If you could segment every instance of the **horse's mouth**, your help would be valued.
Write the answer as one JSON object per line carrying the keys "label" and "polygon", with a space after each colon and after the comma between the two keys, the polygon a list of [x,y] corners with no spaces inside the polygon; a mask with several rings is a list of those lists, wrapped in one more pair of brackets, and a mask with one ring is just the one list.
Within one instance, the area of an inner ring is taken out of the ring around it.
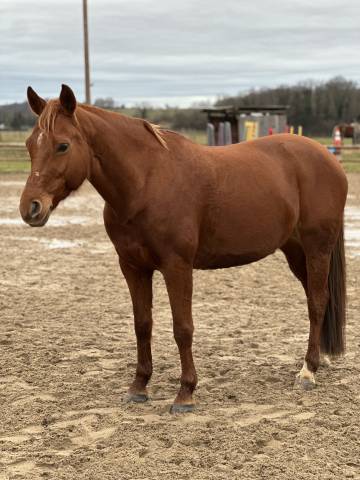
{"label": "horse's mouth", "polygon": [[51,206],[46,213],[45,215],[44,215],[40,218],[37,217],[27,222],[31,227],[40,227],[44,226],[47,222],[49,218],[53,208]]}

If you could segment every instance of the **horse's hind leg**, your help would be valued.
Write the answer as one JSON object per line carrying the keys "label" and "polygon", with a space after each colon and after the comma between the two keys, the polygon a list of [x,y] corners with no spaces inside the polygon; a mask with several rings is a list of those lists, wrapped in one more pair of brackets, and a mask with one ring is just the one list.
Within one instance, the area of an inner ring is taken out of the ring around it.
{"label": "horse's hind leg", "polygon": [[[290,269],[297,279],[301,282],[307,296],[307,276],[306,257],[302,246],[299,240],[291,238],[281,249],[285,255]],[[320,364],[325,367],[330,366],[330,360],[328,356],[320,352]]]}
{"label": "horse's hind leg", "polygon": [[320,360],[320,351],[321,331],[329,298],[328,281],[331,255],[331,251],[311,251],[306,254],[307,282],[307,288],[308,310],[310,322],[310,331],[308,343],[308,348],[303,366],[297,377],[296,383],[306,390],[313,388],[315,385],[315,374],[319,366]]}
{"label": "horse's hind leg", "polygon": [[302,284],[306,293],[307,293],[307,276],[306,259],[304,251],[300,242],[294,238],[290,238],[281,248],[286,257],[289,267],[292,272],[296,277]]}
{"label": "horse's hind leg", "polygon": [[152,374],[152,362],[151,345],[152,323],[152,280],[153,272],[151,271],[136,269],[124,262],[120,262],[120,266],[126,280],[132,298],[134,319],[134,324],[137,341],[137,366],[134,380],[129,389],[126,401],[138,403],[148,401],[147,386]]}

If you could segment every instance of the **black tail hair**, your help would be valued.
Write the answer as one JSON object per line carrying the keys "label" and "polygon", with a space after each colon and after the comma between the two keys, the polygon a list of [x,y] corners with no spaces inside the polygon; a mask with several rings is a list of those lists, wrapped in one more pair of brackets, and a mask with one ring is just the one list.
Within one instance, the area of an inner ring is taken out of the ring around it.
{"label": "black tail hair", "polygon": [[328,281],[329,295],[329,299],[322,328],[321,337],[321,351],[332,356],[338,356],[344,353],[345,349],[345,335],[346,313],[346,270],[344,246],[344,227],[342,226],[336,245],[332,253]]}

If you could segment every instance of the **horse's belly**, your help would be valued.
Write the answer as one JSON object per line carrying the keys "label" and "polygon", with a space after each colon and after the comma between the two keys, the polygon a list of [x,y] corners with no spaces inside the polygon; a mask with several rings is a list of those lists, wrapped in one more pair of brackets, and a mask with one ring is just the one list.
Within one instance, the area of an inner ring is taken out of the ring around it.
{"label": "horse's belly", "polygon": [[204,255],[200,251],[195,258],[194,264],[194,268],[199,269],[206,270],[215,269],[226,268],[244,265],[258,261],[273,253],[274,253],[275,250],[270,251],[256,252],[248,252],[240,254],[214,254],[208,253]]}
{"label": "horse's belly", "polygon": [[259,260],[273,253],[278,248],[284,244],[292,233],[297,222],[297,210],[281,204],[271,204],[266,208],[253,208],[245,211],[239,207],[235,212],[230,209],[225,210],[214,220],[203,226],[194,263],[195,268],[206,269],[224,268],[234,266],[248,264]]}
{"label": "horse's belly", "polygon": [[213,269],[244,265],[257,261],[273,253],[278,247],[284,243],[283,239],[289,235],[288,232],[281,231],[281,229],[264,228],[262,224],[259,229],[254,228],[251,232],[248,228],[234,227],[209,233],[205,240],[199,243],[198,250],[196,255],[194,264],[195,268],[204,269]]}

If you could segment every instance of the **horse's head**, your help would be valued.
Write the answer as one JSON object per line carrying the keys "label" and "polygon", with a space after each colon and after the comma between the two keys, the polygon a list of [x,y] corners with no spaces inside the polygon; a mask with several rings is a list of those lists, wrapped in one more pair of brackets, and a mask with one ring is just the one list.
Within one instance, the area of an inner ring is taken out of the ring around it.
{"label": "horse's head", "polygon": [[87,176],[87,170],[89,162],[89,148],[80,130],[76,114],[76,99],[72,90],[67,85],[63,85],[59,99],[46,101],[37,95],[30,86],[27,92],[28,101],[32,110],[39,117],[36,125],[26,143],[31,159],[31,171],[20,200],[20,212],[24,221],[32,226],[43,226],[47,221],[52,210],[57,206],[59,202],[67,197],[71,191],[76,190],[83,182]]}

